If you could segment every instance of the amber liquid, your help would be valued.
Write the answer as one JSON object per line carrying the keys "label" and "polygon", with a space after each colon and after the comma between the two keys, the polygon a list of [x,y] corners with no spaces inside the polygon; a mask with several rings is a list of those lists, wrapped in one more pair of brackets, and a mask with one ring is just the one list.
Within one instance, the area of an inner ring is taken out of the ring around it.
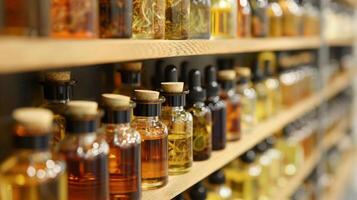
{"label": "amber liquid", "polygon": [[232,9],[230,8],[226,8],[212,7],[211,10],[211,36],[215,38],[228,38],[233,37],[232,32],[233,27],[230,26],[232,26],[231,21],[233,17],[232,14]]}
{"label": "amber liquid", "polygon": [[223,95],[222,94],[222,99],[225,100],[227,110],[226,127],[227,131],[226,136],[228,141],[234,141],[239,140],[241,135],[240,132],[240,103],[238,99],[231,99],[230,97]]}
{"label": "amber liquid", "polygon": [[186,132],[182,132],[184,133],[182,134],[173,133],[172,135],[169,134],[168,138],[169,164],[169,173],[172,174],[182,174],[183,172],[187,172],[191,168],[193,156],[192,155],[192,135],[187,135]]}

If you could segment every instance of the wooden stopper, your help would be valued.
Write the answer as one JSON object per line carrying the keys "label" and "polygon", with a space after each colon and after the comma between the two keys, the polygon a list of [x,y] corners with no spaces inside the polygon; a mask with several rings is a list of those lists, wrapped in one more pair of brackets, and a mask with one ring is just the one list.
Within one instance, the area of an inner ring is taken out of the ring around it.
{"label": "wooden stopper", "polygon": [[68,112],[69,114],[76,115],[93,115],[97,114],[98,105],[96,102],[92,101],[71,101],[67,104]]}
{"label": "wooden stopper", "polygon": [[236,72],[233,70],[220,70],[218,73],[218,79],[221,80],[234,80],[236,77]]}
{"label": "wooden stopper", "polygon": [[48,81],[70,81],[71,77],[71,72],[69,71],[60,71],[58,72],[46,72],[45,75],[45,80]]}
{"label": "wooden stopper", "polygon": [[183,92],[184,84],[183,82],[162,82],[161,84],[161,88],[162,88],[164,92],[171,93],[181,93]]}
{"label": "wooden stopper", "polygon": [[104,104],[110,107],[129,107],[130,105],[130,97],[122,95],[114,94],[102,94],[102,99]]}
{"label": "wooden stopper", "polygon": [[237,75],[240,76],[245,77],[249,77],[251,76],[251,72],[249,68],[247,67],[236,67],[235,70]]}
{"label": "wooden stopper", "polygon": [[137,100],[146,101],[155,101],[159,99],[159,95],[160,93],[156,91],[150,90],[135,90],[134,93],[135,91],[135,96]]}
{"label": "wooden stopper", "polygon": [[24,107],[26,108],[19,108],[15,110],[12,114],[12,116],[18,123],[23,125],[31,129],[44,129],[49,130],[52,126],[53,118],[53,114],[50,110],[42,108]]}
{"label": "wooden stopper", "polygon": [[128,71],[141,71],[142,67],[142,63],[140,62],[129,62],[127,63],[122,63],[120,67],[121,70]]}

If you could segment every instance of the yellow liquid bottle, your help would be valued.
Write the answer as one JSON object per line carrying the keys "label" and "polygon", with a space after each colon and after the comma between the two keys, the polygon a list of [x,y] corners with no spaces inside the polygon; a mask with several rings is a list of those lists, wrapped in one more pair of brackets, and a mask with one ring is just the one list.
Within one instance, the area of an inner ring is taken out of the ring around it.
{"label": "yellow liquid bottle", "polygon": [[268,146],[265,141],[264,141],[256,145],[254,149],[257,155],[256,163],[261,166],[261,174],[258,179],[258,184],[259,188],[258,197],[259,200],[268,200],[273,193],[274,191],[274,185],[273,187],[271,180],[272,182],[273,174],[272,176],[271,171],[272,159],[266,154]]}
{"label": "yellow liquid bottle", "polygon": [[257,96],[256,112],[256,116],[259,123],[263,121],[269,117],[269,105],[271,104],[269,101],[268,94],[268,90],[265,84],[264,85],[265,79],[264,75],[262,71],[262,70],[257,67],[259,66],[255,66],[253,73],[252,82],[253,80],[253,87],[256,92]]}
{"label": "yellow liquid bottle", "polygon": [[236,2],[232,0],[212,0],[211,3],[211,37],[214,38],[230,38],[235,37],[236,33]]}

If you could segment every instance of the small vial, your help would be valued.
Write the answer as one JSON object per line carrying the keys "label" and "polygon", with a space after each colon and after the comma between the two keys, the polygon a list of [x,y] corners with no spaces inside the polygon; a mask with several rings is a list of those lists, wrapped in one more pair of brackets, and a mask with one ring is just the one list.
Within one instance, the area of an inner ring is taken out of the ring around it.
{"label": "small vial", "polygon": [[193,118],[193,160],[198,161],[207,160],[211,156],[212,146],[212,117],[210,109],[205,105],[206,95],[206,91],[202,88],[201,83],[201,74],[199,70],[192,70],[189,74],[189,86],[188,103],[187,110],[192,114]]}
{"label": "small vial", "polygon": [[216,80],[216,68],[211,66],[205,67],[205,84],[207,92],[207,98],[206,103],[210,109],[212,114],[212,150],[221,150],[225,148],[226,144],[226,106],[223,100],[221,100],[219,96],[219,92],[220,88]]}
{"label": "small vial", "polygon": [[130,199],[132,200],[141,199],[141,141],[140,134],[130,126],[130,122],[132,114],[133,103],[130,103],[130,97],[113,94],[102,94],[104,115],[102,118],[102,126],[105,132],[106,140],[109,145],[108,167],[110,183],[109,181],[110,195],[110,199]]}
{"label": "small vial", "polygon": [[268,7],[268,1],[266,0],[251,0],[250,3],[251,3],[252,13],[252,36],[255,37],[267,37],[269,32],[269,24],[268,11],[267,13]]}
{"label": "small vial", "polygon": [[211,37],[215,39],[217,39],[232,38],[236,36],[237,10],[237,4],[235,0],[212,0],[211,3]]}
{"label": "small vial", "polygon": [[65,158],[67,165],[68,187],[68,198],[75,200],[85,200],[90,199],[105,200],[109,199],[109,189],[108,160],[109,147],[105,139],[103,134],[98,134],[98,125],[100,113],[96,110],[98,106],[96,102],[88,101],[72,101],[67,104],[67,112],[65,116],[66,120],[66,135],[60,144],[59,151],[61,155]]}
{"label": "small vial", "polygon": [[210,11],[211,1],[209,0],[191,0],[190,3],[190,22],[189,37],[192,39],[209,39],[210,37],[210,23],[211,18]]}
{"label": "small vial", "polygon": [[132,62],[130,63],[122,63],[119,68],[118,71],[120,75],[120,82],[121,80],[119,87],[114,90],[114,93],[119,94],[126,95],[124,96],[134,97],[134,90],[136,89],[140,89],[141,87],[141,77],[142,63],[140,62]]}
{"label": "small vial", "polygon": [[237,36],[242,38],[251,37],[251,30],[252,16],[251,18],[252,12],[251,7],[249,1],[250,0],[237,0],[237,5],[238,9],[237,16]]}
{"label": "small vial", "polygon": [[218,79],[222,89],[220,95],[222,100],[224,100],[226,105],[227,111],[226,124],[227,136],[226,136],[228,141],[234,141],[239,140],[241,136],[240,123],[240,99],[238,95],[235,91],[236,78],[236,74],[234,70],[220,70],[218,73]]}
{"label": "small vial", "polygon": [[189,35],[190,21],[190,0],[179,0],[181,1],[166,0],[165,11],[165,39],[178,40],[188,39]]}
{"label": "small vial", "polygon": [[281,7],[277,0],[268,0],[268,9],[267,9],[269,20],[269,37],[281,37],[283,34],[283,12]]}
{"label": "small vial", "polygon": [[136,106],[134,109],[134,118],[132,121],[131,126],[139,132],[141,136],[141,153],[142,175],[142,189],[147,190],[161,187],[167,184],[168,178],[168,131],[166,126],[159,118],[161,111],[161,105],[164,100],[163,98],[159,98],[159,92],[148,90],[135,90],[135,100]]}
{"label": "small vial", "polygon": [[7,200],[33,200],[42,199],[67,200],[67,182],[65,174],[66,165],[64,161],[53,156],[49,143],[52,126],[53,115],[51,111],[43,108],[19,108],[14,111],[12,116],[16,123],[14,130],[14,154],[10,155],[6,160],[1,163],[0,168],[0,199]]}

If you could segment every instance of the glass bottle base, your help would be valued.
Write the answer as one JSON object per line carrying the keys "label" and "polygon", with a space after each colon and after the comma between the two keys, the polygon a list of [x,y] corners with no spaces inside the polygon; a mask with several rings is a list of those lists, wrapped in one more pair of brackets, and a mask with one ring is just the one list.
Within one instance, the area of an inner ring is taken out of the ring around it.
{"label": "glass bottle base", "polygon": [[189,171],[190,171],[192,164],[188,165],[190,166],[169,166],[169,175],[178,175],[186,173]]}
{"label": "glass bottle base", "polygon": [[156,178],[150,178],[144,179],[143,177],[142,181],[142,185],[141,185],[143,190],[149,190],[156,189],[162,187],[166,185],[168,181],[168,177],[166,176],[162,177]]}

